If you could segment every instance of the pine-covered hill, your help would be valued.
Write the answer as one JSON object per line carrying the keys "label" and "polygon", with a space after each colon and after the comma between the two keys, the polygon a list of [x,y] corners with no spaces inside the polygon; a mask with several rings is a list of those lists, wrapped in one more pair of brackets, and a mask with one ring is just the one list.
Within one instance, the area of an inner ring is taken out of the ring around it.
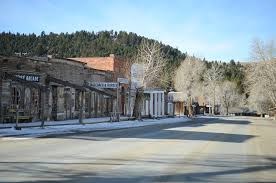
{"label": "pine-covered hill", "polygon": [[245,77],[245,69],[243,65],[239,62],[235,62],[232,58],[229,63],[224,62],[210,61],[206,61],[205,59],[203,60],[208,70],[209,69],[213,66],[211,65],[218,65],[221,71],[223,76],[223,80],[226,80],[234,82],[238,85],[237,86],[239,93],[244,93],[245,87],[244,83]]}
{"label": "pine-covered hill", "polygon": [[[52,55],[56,57],[66,58],[71,57],[82,57],[105,56],[112,54],[128,58],[132,58],[136,54],[137,50],[143,39],[150,41],[156,41],[138,35],[132,32],[128,33],[123,31],[118,32],[110,30],[112,31],[89,32],[87,31],[79,31],[72,33],[62,33],[58,34],[50,32],[48,35],[43,32],[39,35],[31,34],[16,34],[8,32],[2,32],[0,35],[0,55],[12,56],[16,53],[27,53],[28,56],[35,56]],[[165,55],[171,64],[177,66],[185,59],[186,55],[177,49],[161,43],[162,51]]]}
{"label": "pine-covered hill", "polygon": [[[131,58],[136,55],[138,48],[143,40],[151,41],[155,41],[155,40],[144,37],[131,32],[129,33],[122,31],[118,32],[110,31],[91,32],[85,31],[78,31],[73,33],[59,33],[61,34],[52,33],[46,34],[43,31],[40,35],[30,34],[24,34],[5,32],[0,33],[0,55],[11,56],[16,54],[14,53],[24,53],[28,56],[39,56],[52,55],[59,58],[78,57],[108,56],[113,54],[127,58]],[[241,92],[244,92],[243,86],[244,74],[243,67],[239,62],[235,63],[232,59],[229,63],[219,63],[215,61],[210,62],[203,59],[208,69],[213,64],[219,64],[222,70],[225,80],[228,80],[236,82]],[[181,51],[168,45],[165,45],[160,42],[162,51],[168,60],[168,67],[175,70],[186,57],[186,54],[181,52]],[[171,81],[173,78],[170,78]]]}

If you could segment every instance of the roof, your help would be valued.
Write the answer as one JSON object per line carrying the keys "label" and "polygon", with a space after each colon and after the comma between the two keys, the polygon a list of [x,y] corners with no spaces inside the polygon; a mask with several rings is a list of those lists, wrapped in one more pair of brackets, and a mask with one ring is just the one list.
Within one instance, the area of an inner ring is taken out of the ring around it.
{"label": "roof", "polygon": [[69,58],[67,59],[78,61],[87,64],[88,67],[93,69],[105,71],[114,71],[114,56],[110,56],[108,57],[83,57]]}

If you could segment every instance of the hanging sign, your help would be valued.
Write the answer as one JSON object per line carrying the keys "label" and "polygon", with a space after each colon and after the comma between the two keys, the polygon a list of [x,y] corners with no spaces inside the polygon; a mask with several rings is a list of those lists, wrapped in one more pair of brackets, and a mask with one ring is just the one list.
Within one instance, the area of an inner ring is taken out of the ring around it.
{"label": "hanging sign", "polygon": [[115,89],[113,88],[118,88],[118,83],[114,82],[88,82],[88,85],[92,87],[99,88],[110,88]]}
{"label": "hanging sign", "polygon": [[117,78],[117,81],[122,84],[128,84],[129,82],[130,81],[126,78]]}

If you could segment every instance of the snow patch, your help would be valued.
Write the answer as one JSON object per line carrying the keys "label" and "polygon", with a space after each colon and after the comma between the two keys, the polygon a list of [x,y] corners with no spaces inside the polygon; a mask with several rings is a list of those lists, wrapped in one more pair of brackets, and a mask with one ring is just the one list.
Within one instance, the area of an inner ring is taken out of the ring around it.
{"label": "snow patch", "polygon": [[16,130],[13,128],[0,129],[0,137],[5,137],[5,139],[9,139],[10,137],[8,136],[18,136],[18,138],[29,138],[40,137],[50,135],[61,134],[65,134],[79,132],[97,131],[106,130],[110,130],[127,128],[138,127],[153,125],[160,124],[166,124],[184,122],[188,121],[191,119],[184,117],[180,117],[182,118],[174,118],[152,119],[147,119],[142,121],[134,120],[130,121],[114,122],[104,122],[87,124],[83,125],[79,124],[68,124],[64,125],[46,126],[45,128],[35,127],[22,128],[21,130]]}

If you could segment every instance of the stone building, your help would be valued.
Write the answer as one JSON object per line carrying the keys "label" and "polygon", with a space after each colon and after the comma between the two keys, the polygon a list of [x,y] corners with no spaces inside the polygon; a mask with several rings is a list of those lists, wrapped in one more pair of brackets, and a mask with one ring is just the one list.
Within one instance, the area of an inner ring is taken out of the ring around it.
{"label": "stone building", "polygon": [[95,69],[88,67],[86,63],[69,59],[43,58],[10,57],[0,56],[0,108],[0,120],[4,122],[15,121],[15,112],[18,112],[18,119],[23,121],[51,120],[58,120],[78,118],[83,113],[82,117],[93,117],[108,116],[110,112],[114,110],[113,108],[116,96],[116,92],[108,90],[101,90],[89,85],[90,82],[108,82],[114,80],[114,73],[111,71],[104,71]]}

